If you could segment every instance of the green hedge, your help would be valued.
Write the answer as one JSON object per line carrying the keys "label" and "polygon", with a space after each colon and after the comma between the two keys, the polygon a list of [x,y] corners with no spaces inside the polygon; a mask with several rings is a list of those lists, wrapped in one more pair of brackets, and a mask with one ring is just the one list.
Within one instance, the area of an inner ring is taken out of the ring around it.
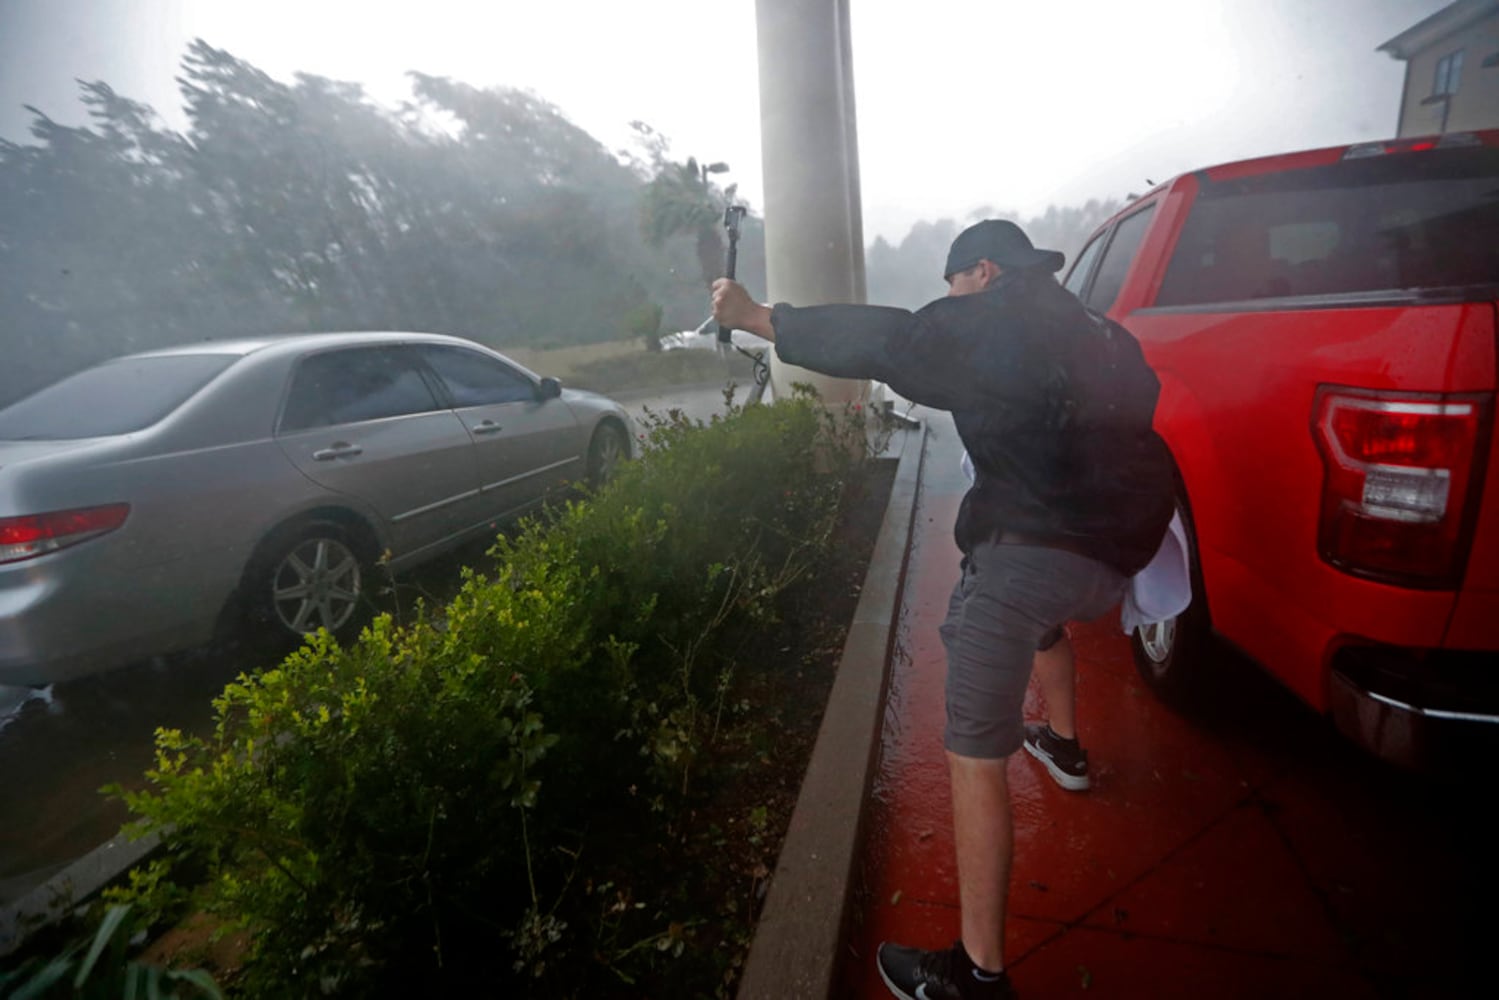
{"label": "green hedge", "polygon": [[[217,726],[207,739],[162,729],[147,791],[123,794],[140,830],[163,832],[171,846],[168,861],[137,875],[123,899],[174,914],[184,899],[251,933],[254,945],[234,988],[247,995],[410,995],[475,988],[483,995],[600,996],[678,964],[722,962],[723,956],[682,956],[692,913],[661,845],[683,835],[703,754],[711,748],[723,713],[754,708],[728,705],[739,646],[771,619],[786,588],[815,569],[837,522],[841,494],[864,450],[863,423],[802,398],[695,424],[673,414],[650,421],[646,453],[600,494],[568,505],[498,541],[493,577],[470,571],[450,606],[400,626],[383,616],[348,647],[319,635],[276,668],[239,678],[216,700]],[[752,669],[776,670],[775,661],[759,659]]]}

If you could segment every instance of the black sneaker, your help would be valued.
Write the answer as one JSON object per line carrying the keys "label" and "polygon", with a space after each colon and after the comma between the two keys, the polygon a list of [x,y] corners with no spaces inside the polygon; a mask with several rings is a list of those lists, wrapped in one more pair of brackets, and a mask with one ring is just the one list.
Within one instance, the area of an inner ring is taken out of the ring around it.
{"label": "black sneaker", "polygon": [[1065,789],[1073,791],[1084,791],[1090,787],[1086,751],[1082,750],[1076,739],[1065,740],[1055,734],[1047,723],[1027,723],[1025,727],[1024,748],[1032,756],[1042,763],[1058,785]]}
{"label": "black sneaker", "polygon": [[989,974],[982,972],[975,967],[959,941],[950,950],[928,951],[886,943],[880,945],[877,956],[877,966],[884,981],[893,994],[905,1000],[1015,1000],[1016,995],[1006,973]]}

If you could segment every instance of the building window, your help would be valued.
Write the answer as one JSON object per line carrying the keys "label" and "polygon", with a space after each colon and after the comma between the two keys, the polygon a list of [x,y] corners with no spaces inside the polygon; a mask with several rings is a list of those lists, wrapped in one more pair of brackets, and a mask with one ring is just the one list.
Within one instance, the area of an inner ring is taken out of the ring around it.
{"label": "building window", "polygon": [[1444,56],[1436,63],[1433,91],[1433,96],[1450,95],[1456,93],[1459,86],[1463,57],[1463,50],[1459,49]]}

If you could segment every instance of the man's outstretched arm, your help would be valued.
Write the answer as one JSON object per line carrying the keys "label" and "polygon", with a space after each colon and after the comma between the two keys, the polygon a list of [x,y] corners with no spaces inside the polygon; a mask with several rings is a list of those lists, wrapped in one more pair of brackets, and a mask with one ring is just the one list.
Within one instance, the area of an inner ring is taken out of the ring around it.
{"label": "man's outstretched arm", "polygon": [[714,316],[724,325],[751,332],[775,343],[781,361],[835,377],[885,381],[899,395],[920,404],[948,410],[979,405],[1018,373],[1009,371],[996,343],[987,351],[982,363],[969,356],[975,346],[949,329],[948,315],[973,306],[954,299],[939,299],[918,313],[894,307],[866,305],[766,306],[754,302],[740,284],[721,278],[714,285]]}

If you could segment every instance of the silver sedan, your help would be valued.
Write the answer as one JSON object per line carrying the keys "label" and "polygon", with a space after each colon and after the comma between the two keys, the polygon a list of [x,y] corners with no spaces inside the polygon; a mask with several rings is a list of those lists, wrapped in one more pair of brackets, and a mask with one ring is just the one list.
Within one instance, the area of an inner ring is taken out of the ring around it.
{"label": "silver sedan", "polygon": [[41,685],[97,672],[138,658],[202,645],[229,625],[292,638],[322,627],[346,636],[367,617],[372,568],[383,559],[397,573],[509,521],[572,482],[603,483],[632,450],[633,425],[626,411],[607,398],[562,387],[473,342],[433,334],[341,333],[213,342],[131,355],[88,369],[0,410],[0,685]]}

